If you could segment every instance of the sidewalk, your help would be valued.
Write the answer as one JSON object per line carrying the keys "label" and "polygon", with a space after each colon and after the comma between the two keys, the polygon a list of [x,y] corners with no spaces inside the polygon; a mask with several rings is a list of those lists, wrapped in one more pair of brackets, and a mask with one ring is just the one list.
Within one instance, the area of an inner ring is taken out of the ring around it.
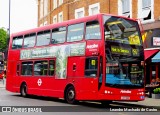
{"label": "sidewalk", "polygon": [[160,99],[157,99],[145,97],[145,100],[144,101],[132,102],[116,102],[119,103],[130,104],[134,104],[133,105],[134,108],[134,105],[145,106],[149,106],[154,108],[160,110]]}
{"label": "sidewalk", "polygon": [[6,79],[5,81],[2,79],[0,79],[0,88],[5,88],[5,87],[6,82],[5,84]]}

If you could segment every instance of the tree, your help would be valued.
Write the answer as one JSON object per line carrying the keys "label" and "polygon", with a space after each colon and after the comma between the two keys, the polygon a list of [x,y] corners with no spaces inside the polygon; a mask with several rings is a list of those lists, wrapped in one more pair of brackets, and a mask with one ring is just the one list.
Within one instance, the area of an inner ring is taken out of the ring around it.
{"label": "tree", "polygon": [[0,51],[5,51],[7,48],[7,41],[9,37],[9,36],[6,30],[3,29],[5,28],[0,28]]}

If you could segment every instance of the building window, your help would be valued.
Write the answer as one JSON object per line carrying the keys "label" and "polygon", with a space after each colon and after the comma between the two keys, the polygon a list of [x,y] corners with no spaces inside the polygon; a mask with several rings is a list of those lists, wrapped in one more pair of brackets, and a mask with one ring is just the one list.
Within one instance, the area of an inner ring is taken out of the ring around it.
{"label": "building window", "polygon": [[44,24],[44,26],[47,25],[47,21],[45,21]]}
{"label": "building window", "polygon": [[44,0],[44,16],[46,16],[48,12],[48,0]]}
{"label": "building window", "polygon": [[82,8],[76,9],[75,12],[75,19],[82,18],[80,17],[84,17],[84,7]]}
{"label": "building window", "polygon": [[139,1],[138,2],[138,19],[139,17],[142,21],[143,22],[154,21],[154,17],[153,14],[154,16],[153,9],[154,11],[153,5],[154,7],[153,3],[154,5],[154,0],[141,0]]}
{"label": "building window", "polygon": [[131,17],[132,13],[131,14],[132,10],[132,0],[119,0],[118,3],[119,7],[118,5],[118,14],[124,16],[128,18],[131,18],[132,16]]}
{"label": "building window", "polygon": [[43,16],[43,0],[40,0],[40,18],[44,17]]}
{"label": "building window", "polygon": [[130,0],[122,0],[122,15],[130,18]]}
{"label": "building window", "polygon": [[57,23],[57,16],[56,14],[53,18],[53,24]]}
{"label": "building window", "polygon": [[63,12],[60,12],[58,15],[58,22],[63,22]]}
{"label": "building window", "polygon": [[41,28],[43,25],[43,23],[41,23],[40,26]]}
{"label": "building window", "polygon": [[63,5],[63,0],[59,0],[59,7],[62,3]]}
{"label": "building window", "polygon": [[151,6],[151,0],[142,0],[142,9],[150,8]]}
{"label": "building window", "polygon": [[89,6],[89,15],[91,15],[98,14],[100,11],[100,4],[98,3],[90,5]]}
{"label": "building window", "polygon": [[53,0],[53,9],[56,9],[57,7],[57,0]]}

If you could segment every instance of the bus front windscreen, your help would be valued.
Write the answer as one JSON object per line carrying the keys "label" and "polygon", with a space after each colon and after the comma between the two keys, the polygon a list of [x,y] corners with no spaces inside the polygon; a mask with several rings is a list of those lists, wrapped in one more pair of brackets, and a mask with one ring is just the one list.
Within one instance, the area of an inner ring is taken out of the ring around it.
{"label": "bus front windscreen", "polygon": [[104,20],[105,45],[106,59],[106,85],[109,86],[121,88],[138,88],[143,87],[144,83],[143,82],[144,77],[143,70],[143,63],[144,57],[142,41],[141,37],[138,23],[136,21],[125,19],[127,18],[123,18],[112,16],[104,16],[103,20]]}

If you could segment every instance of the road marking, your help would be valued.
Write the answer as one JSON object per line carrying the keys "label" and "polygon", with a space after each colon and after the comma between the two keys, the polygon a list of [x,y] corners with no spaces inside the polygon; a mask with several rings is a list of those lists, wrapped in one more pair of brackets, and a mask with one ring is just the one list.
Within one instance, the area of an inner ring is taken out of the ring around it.
{"label": "road marking", "polygon": [[120,113],[122,112],[118,113],[120,115],[129,115],[126,113]]}

